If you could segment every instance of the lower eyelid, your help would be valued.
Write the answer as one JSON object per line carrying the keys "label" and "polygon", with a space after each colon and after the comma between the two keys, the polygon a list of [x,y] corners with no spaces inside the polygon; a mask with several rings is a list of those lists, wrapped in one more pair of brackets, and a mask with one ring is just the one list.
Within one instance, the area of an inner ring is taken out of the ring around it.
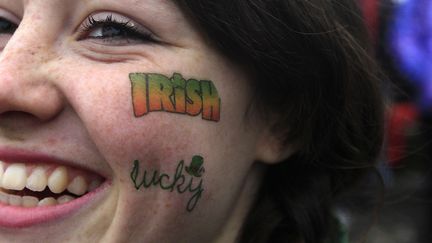
{"label": "lower eyelid", "polygon": [[97,63],[143,63],[147,61],[154,63],[153,56],[154,56],[161,51],[160,46],[154,45],[149,45],[145,48],[141,48],[138,46],[118,46],[106,45],[99,43],[95,43],[92,41],[87,41],[80,44],[76,43],[73,48],[73,52],[77,54],[90,61],[93,61]]}
{"label": "lower eyelid", "polygon": [[88,40],[96,44],[101,44],[107,46],[111,46],[115,47],[116,46],[120,46],[118,47],[124,46],[138,44],[143,44],[143,42],[139,41],[135,41],[131,39],[125,39],[101,38],[93,37]]}
{"label": "lower eyelid", "polygon": [[107,53],[105,52],[111,53],[117,55],[126,54],[130,52],[135,52],[135,50],[139,50],[143,48],[147,49],[149,47],[154,46],[155,42],[143,42],[142,40],[126,39],[120,39],[96,38],[88,38],[80,41],[81,45],[92,51],[103,53]]}

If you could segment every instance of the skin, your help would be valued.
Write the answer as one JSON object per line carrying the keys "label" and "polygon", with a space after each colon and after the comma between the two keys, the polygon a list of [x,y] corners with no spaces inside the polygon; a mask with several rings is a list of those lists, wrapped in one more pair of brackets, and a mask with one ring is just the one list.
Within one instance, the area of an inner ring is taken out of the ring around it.
{"label": "skin", "polygon": [[[0,147],[22,149],[44,153],[74,162],[77,166],[101,173],[111,182],[109,188],[93,202],[73,215],[56,221],[22,229],[0,229],[0,239],[9,242],[96,242],[234,242],[260,181],[263,167],[257,160],[269,163],[278,162],[282,156],[276,149],[279,145],[267,131],[267,127],[253,112],[245,116],[251,97],[248,75],[238,66],[220,55],[172,2],[160,0],[36,0],[20,1],[0,0],[0,16],[14,18],[21,23],[13,35],[0,35],[0,137]],[[200,118],[165,112],[153,112],[139,118],[134,117],[133,112],[130,81],[128,75],[133,72],[159,73],[170,77],[175,71],[187,78],[213,80],[221,98],[221,118],[219,122],[206,121]],[[134,160],[139,160],[142,168],[172,174],[180,160],[184,160],[187,166],[195,154],[203,155],[205,172],[202,176],[205,191],[193,212],[184,210],[190,194],[171,193],[156,187],[137,191],[131,182],[130,174]],[[134,43],[119,44],[80,36],[79,29],[88,16],[101,11],[128,17],[157,36],[159,43]]]}

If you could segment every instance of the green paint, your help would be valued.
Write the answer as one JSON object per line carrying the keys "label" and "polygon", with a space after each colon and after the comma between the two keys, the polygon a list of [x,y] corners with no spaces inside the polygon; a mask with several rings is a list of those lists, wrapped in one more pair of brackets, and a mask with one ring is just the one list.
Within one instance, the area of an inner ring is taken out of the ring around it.
{"label": "green paint", "polygon": [[[136,190],[142,188],[146,189],[150,187],[159,187],[163,190],[174,192],[181,194],[188,192],[193,194],[192,195],[187,204],[186,209],[189,213],[194,209],[202,195],[203,191],[203,179],[201,178],[198,183],[194,183],[194,179],[197,177],[201,177],[204,172],[203,165],[204,161],[202,157],[198,155],[194,155],[191,162],[185,169],[188,174],[183,174],[184,163],[183,159],[179,162],[173,175],[169,175],[165,173],[161,173],[155,169],[152,173],[146,170],[141,171],[138,159],[133,162],[133,167],[130,176]],[[140,179],[140,174],[142,174]]]}
{"label": "green paint", "polygon": [[175,111],[174,106],[171,95],[173,92],[173,86],[170,80],[163,75],[155,74],[148,74],[148,79],[153,81],[148,83],[148,90],[153,91],[149,98],[149,103],[150,111],[162,111],[173,112]]}
{"label": "green paint", "polygon": [[170,97],[170,99],[174,105],[176,114],[177,113],[182,113],[182,114],[186,113],[186,102],[185,91],[186,81],[182,76],[181,74],[175,73],[174,73],[171,79],[171,81],[174,91]]}
{"label": "green paint", "polygon": [[190,166],[186,166],[185,169],[187,173],[195,177],[201,177],[204,172],[204,168],[203,165],[204,161],[202,157],[197,155],[193,156]]}
{"label": "green paint", "polygon": [[199,115],[202,111],[202,99],[200,83],[198,80],[194,79],[189,79],[186,84],[186,113],[191,116],[195,116]]}

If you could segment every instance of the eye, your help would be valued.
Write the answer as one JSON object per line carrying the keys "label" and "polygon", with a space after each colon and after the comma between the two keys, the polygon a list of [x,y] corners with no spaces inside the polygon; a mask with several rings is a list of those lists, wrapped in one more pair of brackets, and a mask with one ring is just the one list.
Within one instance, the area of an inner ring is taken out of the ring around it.
{"label": "eye", "polygon": [[15,31],[17,29],[18,25],[6,19],[7,18],[0,17],[0,51],[3,50],[9,40]]}
{"label": "eye", "polygon": [[99,13],[88,17],[80,28],[80,41],[85,40],[92,40],[96,42],[100,42],[101,44],[116,45],[128,45],[137,44],[156,43],[157,41],[155,36],[151,32],[141,25],[126,17],[116,14]]}

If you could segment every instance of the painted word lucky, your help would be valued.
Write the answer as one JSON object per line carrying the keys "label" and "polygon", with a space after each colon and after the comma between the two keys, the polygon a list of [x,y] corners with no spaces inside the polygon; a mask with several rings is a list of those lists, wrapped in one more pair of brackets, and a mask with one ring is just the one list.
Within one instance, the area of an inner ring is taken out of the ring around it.
{"label": "painted word lucky", "polygon": [[206,80],[199,80],[193,79],[185,80],[180,73],[174,73],[170,79],[162,74],[150,73],[130,73],[129,77],[132,87],[132,100],[134,113],[135,117],[140,117],[154,111],[163,111],[175,113],[186,114],[192,116],[202,115],[202,119],[216,122],[220,120],[220,111],[221,101],[216,88],[212,81]]}
{"label": "painted word lucky", "polygon": [[[194,155],[189,166],[184,167],[184,162],[182,159],[177,166],[175,172],[171,176],[165,173],[161,173],[157,170],[154,170],[152,174],[150,171],[140,169],[140,163],[137,159],[133,162],[133,166],[130,177],[136,190],[142,188],[146,189],[150,187],[159,187],[160,189],[181,194],[188,192],[192,194],[185,209],[190,212],[194,209],[202,195],[203,191],[203,179],[200,177],[204,174],[204,169],[203,165],[204,161],[202,157],[198,155]],[[194,179],[198,181],[194,183]]]}

